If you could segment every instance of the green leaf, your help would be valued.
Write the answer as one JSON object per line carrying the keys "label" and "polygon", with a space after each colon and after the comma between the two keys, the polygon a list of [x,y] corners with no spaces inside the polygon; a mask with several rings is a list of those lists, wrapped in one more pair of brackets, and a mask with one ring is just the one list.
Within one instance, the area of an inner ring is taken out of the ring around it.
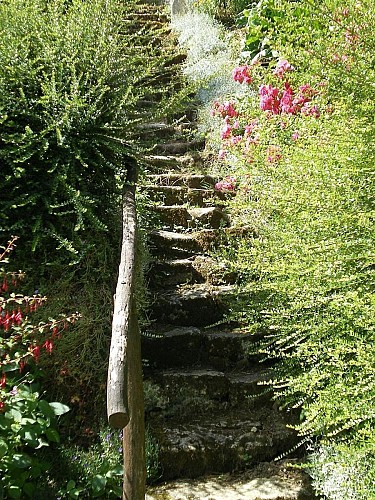
{"label": "green leaf", "polygon": [[17,486],[13,485],[11,485],[8,489],[8,494],[9,498],[17,499],[21,498],[22,492],[21,488]]}
{"label": "green leaf", "polygon": [[106,474],[105,476],[108,478],[112,478],[114,476],[122,476],[123,474],[123,466],[119,465],[110,469]]}
{"label": "green leaf", "polygon": [[33,429],[29,429],[24,431],[24,438],[28,445],[34,447],[34,448],[38,446],[38,435]]}
{"label": "green leaf", "polygon": [[53,403],[49,403],[49,405],[52,409],[55,415],[62,415],[70,411],[70,408],[66,405],[63,404],[59,402],[51,402]]}
{"label": "green leaf", "polygon": [[13,419],[16,422],[21,422],[22,418],[22,416],[21,412],[17,410],[12,408],[7,412],[5,414],[6,417],[9,418]]}
{"label": "green leaf", "polygon": [[60,436],[56,429],[47,428],[45,432],[46,435],[49,440],[50,441],[58,443],[60,442]]}
{"label": "green leaf", "polygon": [[28,482],[24,484],[23,489],[24,493],[29,497],[32,498],[34,497],[36,487],[35,486],[33,483]]}
{"label": "green leaf", "polygon": [[8,446],[6,442],[0,439],[0,458],[2,458],[6,454],[8,450]]}
{"label": "green leaf", "polygon": [[91,481],[91,485],[94,495],[96,496],[102,493],[105,489],[106,483],[107,485],[107,480],[104,476],[100,475],[95,475]]}
{"label": "green leaf", "polygon": [[67,484],[67,492],[72,491],[70,490],[74,489],[76,484],[74,480],[70,480]]}
{"label": "green leaf", "polygon": [[40,409],[44,416],[48,417],[52,417],[54,416],[54,412],[50,405],[47,401],[43,400],[40,400],[38,404],[39,409]]}
{"label": "green leaf", "polygon": [[31,466],[32,462],[32,460],[27,454],[23,453],[24,454],[17,454],[13,455],[12,461],[13,465],[17,468],[26,468]]}

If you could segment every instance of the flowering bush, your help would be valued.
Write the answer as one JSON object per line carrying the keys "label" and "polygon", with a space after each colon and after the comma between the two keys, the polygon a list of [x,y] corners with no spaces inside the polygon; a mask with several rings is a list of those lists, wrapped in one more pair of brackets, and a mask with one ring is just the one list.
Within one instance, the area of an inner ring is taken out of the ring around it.
{"label": "flowering bush", "polygon": [[[250,331],[266,333],[263,345],[264,356],[277,358],[273,386],[285,407],[300,409],[300,423],[296,428],[304,442],[315,443],[310,469],[318,492],[331,500],[367,500],[375,497],[374,480],[375,419],[373,405],[375,395],[374,360],[374,197],[374,90],[375,11],[373,2],[366,0],[300,1],[266,0],[246,10],[247,31],[245,40],[252,81],[246,88],[247,96],[231,100],[236,116],[214,111],[216,136],[222,175],[236,178],[236,196],[227,199],[232,220],[253,227],[257,236],[223,247],[225,258],[232,258],[243,279],[243,300],[236,303],[239,318],[245,318]],[[229,95],[223,95],[222,100],[227,102]]]}
{"label": "flowering bush", "polygon": [[[0,290],[0,470],[1,474],[0,485],[0,497],[12,498],[33,497],[35,490],[35,481],[44,471],[46,467],[32,450],[38,450],[52,442],[59,443],[56,417],[65,413],[69,410],[67,406],[58,402],[50,403],[40,397],[37,381],[43,378],[43,372],[39,365],[40,358],[44,355],[51,355],[55,341],[59,338],[69,322],[73,322],[78,318],[77,314],[34,324],[30,321],[30,315],[43,305],[46,298],[36,294],[30,297],[15,292],[19,280],[24,275],[20,272],[15,273],[7,272],[1,267],[0,272],[2,283]],[[7,257],[13,249],[17,238],[12,238],[0,254],[0,264],[8,264]]]}
{"label": "flowering bush", "polygon": [[[285,156],[282,149],[285,145],[289,147],[301,137],[300,129],[306,128],[304,122],[310,117],[317,119],[321,117],[321,110],[324,100],[324,84],[318,82],[315,87],[309,83],[297,84],[300,76],[293,65],[286,59],[279,58],[274,68],[261,68],[257,59],[249,64],[236,67],[232,73],[233,80],[250,85],[249,99],[233,99],[221,102],[214,100],[211,111],[211,115],[221,120],[220,136],[221,142],[217,159],[230,162],[233,155],[241,159],[245,166],[251,164],[255,161],[260,161],[266,165],[279,163]],[[253,96],[256,89],[259,97],[258,106]],[[220,185],[219,190],[230,191],[223,180],[225,188]],[[287,76],[293,72],[293,82],[288,81]],[[279,88],[279,79],[283,80],[283,87]]]}

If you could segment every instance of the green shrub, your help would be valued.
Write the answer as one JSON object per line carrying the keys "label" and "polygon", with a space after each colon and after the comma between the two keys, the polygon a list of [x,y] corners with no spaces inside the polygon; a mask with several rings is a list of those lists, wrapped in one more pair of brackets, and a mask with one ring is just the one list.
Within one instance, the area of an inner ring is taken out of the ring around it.
{"label": "green shrub", "polygon": [[[6,237],[15,234],[22,235],[24,243],[30,239],[31,250],[43,249],[50,263],[56,246],[65,248],[73,261],[89,249],[102,234],[110,238],[114,226],[119,226],[119,201],[127,167],[140,147],[134,142],[136,124],[140,119],[136,114],[138,101],[144,96],[151,97],[158,89],[152,89],[152,79],[166,57],[150,45],[147,52],[140,54],[136,44],[146,45],[141,34],[132,33],[131,24],[124,22],[124,17],[135,8],[132,1],[126,3],[115,0],[74,1],[16,0],[0,4],[0,121],[1,125],[0,150],[1,180],[0,227]],[[166,97],[168,85],[163,90]]]}
{"label": "green shrub", "polygon": [[[373,61],[375,12],[372,2],[310,1],[292,2],[271,0],[262,2],[256,12],[261,30],[249,23],[247,31],[257,37],[255,46],[242,56],[241,63],[246,69],[238,68],[235,77],[241,79],[247,70],[251,77],[250,87],[244,99],[233,99],[232,107],[225,100],[215,103],[216,127],[222,127],[216,134],[223,178],[217,189],[238,192],[227,201],[234,222],[252,229],[248,237],[236,242],[235,250],[224,249],[225,256],[239,263],[242,289],[238,302],[233,305],[242,320],[245,316],[250,330],[264,333],[263,354],[277,360],[273,384],[275,391],[286,407],[300,409],[301,423],[296,426],[302,441],[312,439],[322,441],[321,456],[317,450],[311,465],[316,471],[317,484],[327,497],[333,499],[374,498],[373,479],[375,463],[373,453],[375,379],[373,367],[374,351],[374,194],[374,164],[373,85],[375,78]],[[290,110],[286,94],[292,89],[292,101],[302,93],[301,86],[308,84],[312,90],[305,109]],[[329,486],[345,464],[345,452],[352,446],[345,468],[350,476],[347,490],[343,487],[338,494]],[[280,78],[275,74],[285,58],[291,66]],[[269,8],[282,12],[282,16],[270,15]],[[258,64],[250,62],[260,49]],[[362,485],[356,479],[357,474],[363,478]],[[363,483],[368,489],[363,497]],[[268,49],[262,53],[265,41]]]}

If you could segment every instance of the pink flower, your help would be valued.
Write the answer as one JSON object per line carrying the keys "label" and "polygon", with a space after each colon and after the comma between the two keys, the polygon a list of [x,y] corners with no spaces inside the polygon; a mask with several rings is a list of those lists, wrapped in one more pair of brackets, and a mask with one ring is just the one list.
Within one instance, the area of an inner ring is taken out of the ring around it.
{"label": "pink flower", "polygon": [[224,123],[226,124],[222,127],[221,134],[220,134],[222,139],[226,139],[230,137],[232,128],[228,123]]}
{"label": "pink flower", "polygon": [[220,115],[223,118],[227,117],[228,118],[234,118],[238,116],[238,112],[235,110],[234,103],[231,101],[227,101],[222,104],[221,104],[217,101],[215,101],[212,108],[211,113],[212,116]]}
{"label": "pink flower", "polygon": [[35,362],[37,362],[39,361],[40,353],[40,346],[38,345],[31,349],[32,354],[34,358]]}
{"label": "pink flower", "polygon": [[238,144],[242,140],[242,136],[240,135],[236,136],[235,136],[231,138],[231,144],[234,145]]}
{"label": "pink flower", "polygon": [[53,343],[51,339],[47,339],[43,344],[42,348],[43,346],[51,355],[53,348]]}
{"label": "pink flower", "polygon": [[285,73],[288,72],[294,71],[295,68],[285,59],[280,59],[277,63],[275,69],[273,73],[278,77],[281,79],[283,78]]}
{"label": "pink flower", "polygon": [[232,72],[233,80],[238,82],[242,84],[243,83],[249,84],[252,82],[252,78],[250,73],[251,69],[251,67],[247,65],[245,65],[234,68]]}
{"label": "pink flower", "polygon": [[2,286],[0,287],[0,291],[7,292],[8,290],[8,286],[7,277],[5,276],[3,280]]}
{"label": "pink flower", "polygon": [[294,104],[293,99],[293,91],[289,84],[285,82],[285,89],[280,100],[281,113],[282,112],[290,114],[295,114],[297,110],[297,108]]}
{"label": "pink flower", "polygon": [[296,131],[292,133],[291,137],[293,141],[297,141],[299,138],[299,133],[300,132]]}
{"label": "pink flower", "polygon": [[316,118],[319,118],[321,114],[319,109],[318,106],[314,105],[311,106],[311,104],[307,102],[308,103],[305,103],[301,109],[301,113],[302,113],[306,115],[312,116]]}
{"label": "pink flower", "polygon": [[235,189],[237,181],[235,177],[231,176],[227,176],[222,180],[215,184],[215,188],[217,191],[226,192],[233,192]]}
{"label": "pink flower", "polygon": [[273,114],[280,114],[280,92],[278,88],[275,88],[270,85],[263,85],[259,88],[260,102],[260,107],[262,111],[269,111]]}
{"label": "pink flower", "polygon": [[220,149],[218,155],[218,159],[224,159],[227,155],[227,151],[222,149]]}
{"label": "pink flower", "polygon": [[309,115],[315,117],[315,118],[319,118],[321,115],[320,111],[317,105],[313,105],[310,109],[309,111]]}
{"label": "pink flower", "polygon": [[306,99],[310,99],[317,94],[317,91],[314,89],[308,84],[305,84],[301,86],[300,85],[299,90],[303,96],[305,96]]}
{"label": "pink flower", "polygon": [[267,161],[270,163],[276,163],[282,159],[281,151],[281,147],[272,145],[267,148]]}
{"label": "pink flower", "polygon": [[244,149],[246,152],[249,151],[251,145],[255,145],[259,144],[260,140],[260,136],[259,134],[255,134],[253,137],[251,136],[246,139],[245,147]]}

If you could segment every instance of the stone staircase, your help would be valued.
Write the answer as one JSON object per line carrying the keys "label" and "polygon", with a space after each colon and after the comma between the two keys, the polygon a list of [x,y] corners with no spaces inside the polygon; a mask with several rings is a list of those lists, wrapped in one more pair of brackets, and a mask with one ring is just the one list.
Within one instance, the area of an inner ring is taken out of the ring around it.
{"label": "stone staircase", "polygon": [[[176,173],[175,168],[172,172],[153,174],[144,187],[155,202],[155,211],[160,217],[161,228],[149,232],[149,245],[152,259],[148,276],[150,293],[152,297],[152,327],[143,340],[143,357],[147,360],[146,383],[157,395],[153,403],[146,400],[147,422],[160,446],[160,458],[163,478],[196,477],[210,473],[219,473],[243,469],[261,461],[271,460],[294,445],[295,439],[293,432],[285,426],[285,418],[274,403],[267,388],[258,384],[270,377],[267,368],[255,361],[252,355],[254,338],[233,325],[221,323],[236,292],[235,276],[210,255],[210,251],[230,223],[229,218],[223,211],[220,197],[214,189],[215,179],[192,169],[192,173]],[[176,166],[181,161],[176,157]]]}
{"label": "stone staircase", "polygon": [[[215,250],[225,232],[232,231],[230,217],[225,211],[225,195],[215,190],[216,179],[212,176],[202,153],[204,142],[196,133],[196,127],[193,120],[194,110],[186,110],[181,116],[173,119],[146,120],[139,127],[139,138],[146,138],[151,145],[149,153],[142,159],[148,173],[139,188],[149,207],[152,219],[158,221],[148,232],[149,265],[147,275],[149,297],[151,303],[149,328],[144,333],[142,341],[142,356],[144,361],[146,412],[146,424],[159,447],[160,479],[190,478],[249,470],[273,459],[293,447],[297,440],[293,431],[286,426],[290,417],[280,411],[267,385],[261,385],[270,378],[269,367],[260,363],[254,352],[255,338],[235,324],[226,321],[225,317],[236,294],[236,273],[215,257]],[[147,20],[153,23],[166,19],[157,15],[157,7],[150,4],[150,16],[146,15],[147,7],[142,7],[142,30]],[[314,498],[301,487],[305,496],[283,496],[279,499]],[[163,494],[160,498],[205,498],[198,496],[168,497]],[[178,56],[178,63],[184,62],[183,56]],[[239,495],[230,498],[244,498]],[[209,498],[222,498],[218,495]]]}

